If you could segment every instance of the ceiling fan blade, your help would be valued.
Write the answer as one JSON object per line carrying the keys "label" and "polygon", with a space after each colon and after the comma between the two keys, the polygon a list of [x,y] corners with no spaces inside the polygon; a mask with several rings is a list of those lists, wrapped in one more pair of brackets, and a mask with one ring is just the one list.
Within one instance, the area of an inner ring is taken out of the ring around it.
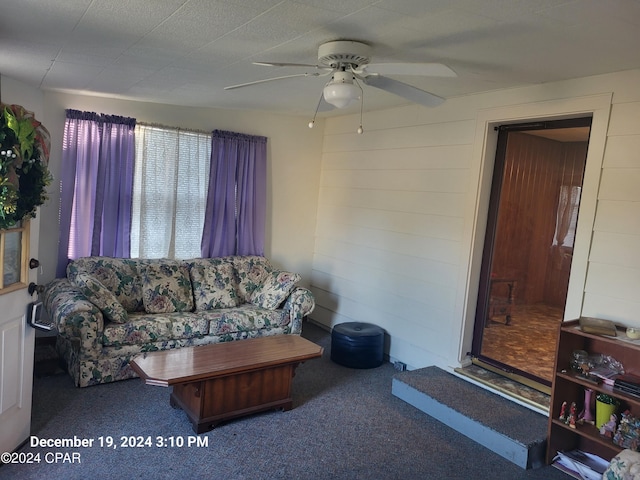
{"label": "ceiling fan blade", "polygon": [[411,101],[425,106],[432,107],[439,105],[445,101],[445,99],[433,94],[399,81],[379,75],[372,75],[362,78],[363,82],[367,85],[381,89],[399,96]]}
{"label": "ceiling fan blade", "polygon": [[252,62],[254,65],[276,67],[300,67],[313,68],[321,70],[332,70],[332,67],[319,65],[309,64],[292,63],[270,62]]}
{"label": "ceiling fan blade", "polygon": [[390,75],[408,75],[425,76],[448,77],[456,77],[457,75],[451,68],[446,65],[439,63],[383,63],[375,64],[365,64],[356,73],[367,75],[371,74]]}
{"label": "ceiling fan blade", "polygon": [[230,90],[250,86],[263,83],[279,80],[296,77],[319,76],[321,75],[318,73],[310,73],[306,72],[306,73],[286,75],[284,76],[274,77],[250,82],[234,85],[224,87],[224,90]]}

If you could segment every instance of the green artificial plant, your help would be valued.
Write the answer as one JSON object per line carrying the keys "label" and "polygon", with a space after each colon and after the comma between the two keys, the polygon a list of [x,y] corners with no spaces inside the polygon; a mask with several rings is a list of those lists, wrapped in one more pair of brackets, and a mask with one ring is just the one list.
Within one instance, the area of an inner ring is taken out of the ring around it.
{"label": "green artificial plant", "polygon": [[13,226],[23,219],[35,217],[37,207],[43,204],[47,199],[46,187],[51,183],[52,179],[48,166],[50,139],[48,131],[37,121],[32,113],[17,105],[8,105],[0,104],[0,229],[6,229]]}

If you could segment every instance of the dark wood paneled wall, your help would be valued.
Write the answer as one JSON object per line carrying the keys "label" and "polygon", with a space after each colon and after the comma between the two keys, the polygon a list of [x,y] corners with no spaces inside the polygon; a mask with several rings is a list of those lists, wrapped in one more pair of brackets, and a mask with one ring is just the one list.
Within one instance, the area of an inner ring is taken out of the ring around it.
{"label": "dark wood paneled wall", "polygon": [[[573,244],[561,247],[554,247],[547,259],[547,273],[545,281],[544,304],[565,308],[567,290],[573,252]],[[558,174],[558,194],[561,185],[574,186],[582,186],[588,146],[587,142],[563,143],[563,162],[564,168]]]}
{"label": "dark wood paneled wall", "polygon": [[572,251],[565,248],[561,255],[553,244],[560,189],[561,185],[581,185],[586,158],[587,142],[565,143],[519,132],[510,132],[508,140],[503,185],[500,203],[492,273],[496,277],[515,279],[518,283],[515,294],[516,303],[543,303],[564,308],[566,296]]}

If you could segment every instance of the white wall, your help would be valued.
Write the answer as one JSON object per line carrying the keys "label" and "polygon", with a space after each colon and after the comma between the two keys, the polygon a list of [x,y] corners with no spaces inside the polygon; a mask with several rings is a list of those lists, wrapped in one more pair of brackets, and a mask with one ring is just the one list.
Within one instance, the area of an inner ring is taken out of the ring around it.
{"label": "white wall", "polygon": [[588,167],[597,177],[582,203],[592,207],[581,208],[580,240],[585,246],[573,265],[584,265],[583,275],[571,276],[582,280],[574,289],[582,315],[612,319],[628,325],[640,325],[640,167],[640,70],[449,99],[441,106],[430,110],[416,105],[365,114],[365,135],[354,134],[355,115],[326,119],[312,280],[312,286],[318,304],[312,318],[328,327],[348,320],[377,323],[391,335],[389,355],[415,368],[436,364],[445,368],[459,365],[471,345],[472,324],[478,285],[472,266],[479,264],[477,239],[482,237],[486,222],[487,174],[493,166],[483,153],[492,149],[479,125],[495,111],[518,111],[518,118],[562,115],[564,104],[568,115],[576,113],[573,105],[612,97],[610,120],[608,104],[599,113],[601,128],[594,130]]}
{"label": "white wall", "polygon": [[585,315],[612,319],[634,326],[640,325],[640,141],[640,79],[636,78],[633,90],[619,96],[615,93],[609,126],[598,200],[598,206],[593,233],[593,240],[589,261],[589,273],[585,287],[584,308]]}
{"label": "white wall", "polygon": [[[301,284],[308,285],[310,281],[317,197],[320,171],[322,132],[322,120],[317,127],[310,131],[307,118],[269,114],[262,112],[252,112],[202,108],[191,108],[68,94],[45,92],[44,97],[44,116],[42,120],[53,136],[50,168],[55,178],[60,179],[60,171],[65,108],[133,117],[139,121],[209,131],[220,129],[268,137],[268,155],[267,228],[265,246],[265,254],[275,265],[300,273],[303,278]],[[57,258],[59,195],[57,183],[51,187],[51,200],[41,208],[41,231],[40,256],[44,269],[41,283],[54,278]]]}
{"label": "white wall", "polygon": [[21,82],[16,81],[9,77],[2,75],[0,82],[0,99],[3,103],[8,105],[13,104],[21,105],[28,110],[34,112],[36,120],[43,121],[43,94],[39,89],[29,86]]}

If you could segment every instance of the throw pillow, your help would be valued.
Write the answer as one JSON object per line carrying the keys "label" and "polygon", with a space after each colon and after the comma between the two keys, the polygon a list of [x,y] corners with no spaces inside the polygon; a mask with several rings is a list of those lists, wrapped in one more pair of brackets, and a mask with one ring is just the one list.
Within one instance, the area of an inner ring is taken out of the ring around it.
{"label": "throw pillow", "polygon": [[231,263],[223,263],[218,265],[204,264],[193,264],[190,271],[190,275],[194,293],[195,305],[197,311],[225,308],[231,308],[240,305],[241,301],[238,294],[238,282],[237,273],[234,267]]}
{"label": "throw pillow", "polygon": [[169,313],[193,310],[193,302],[192,289],[188,271],[186,266],[176,263],[147,264],[143,271],[143,302],[146,313]]}
{"label": "throw pillow", "polygon": [[288,272],[275,270],[266,275],[261,283],[251,296],[250,302],[255,305],[264,308],[273,310],[277,308],[288,296],[295,285],[301,278],[299,274]]}
{"label": "throw pillow", "polygon": [[125,323],[129,320],[126,310],[118,301],[114,294],[108,289],[96,278],[86,273],[78,273],[72,277],[72,283],[77,286],[86,298],[97,307],[101,310],[105,318],[115,323]]}
{"label": "throw pillow", "polygon": [[252,294],[260,285],[267,274],[273,270],[269,262],[266,258],[258,256],[237,256],[232,259],[238,275],[239,281],[238,290],[240,298],[245,302],[250,303]]}
{"label": "throw pillow", "polygon": [[612,458],[609,465],[605,471],[602,477],[604,479],[618,480],[637,479],[640,473],[640,453],[629,449],[625,449]]}

